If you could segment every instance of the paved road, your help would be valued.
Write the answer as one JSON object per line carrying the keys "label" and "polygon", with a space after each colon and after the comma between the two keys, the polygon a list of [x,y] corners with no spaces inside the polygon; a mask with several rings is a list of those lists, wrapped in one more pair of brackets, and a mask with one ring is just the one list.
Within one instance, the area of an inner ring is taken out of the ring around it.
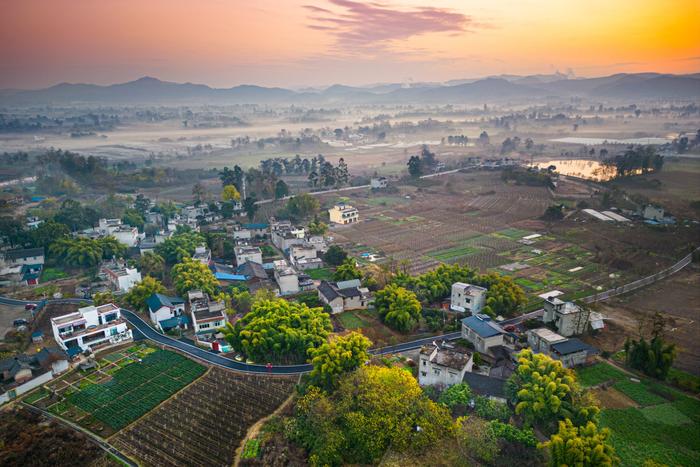
{"label": "paved road", "polygon": [[[170,337],[160,333],[143,320],[133,311],[122,308],[122,315],[136,330],[146,338],[164,346],[178,350],[200,360],[225,368],[242,372],[264,374],[268,373],[285,375],[305,373],[311,370],[312,366],[308,364],[298,365],[276,365],[269,369],[265,365],[249,364],[233,360]],[[452,340],[460,337],[460,332],[426,338],[382,348],[370,350],[370,353],[377,355],[412,350],[437,340]],[[33,302],[0,297],[0,303],[19,305],[39,302]],[[55,299],[48,302],[55,303],[84,303],[90,301],[83,299]]]}

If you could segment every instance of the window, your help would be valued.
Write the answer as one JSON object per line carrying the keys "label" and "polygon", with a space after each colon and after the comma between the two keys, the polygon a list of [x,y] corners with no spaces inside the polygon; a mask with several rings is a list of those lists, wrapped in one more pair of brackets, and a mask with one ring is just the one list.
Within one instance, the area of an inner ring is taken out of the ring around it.
{"label": "window", "polygon": [[425,361],[423,361],[423,365],[426,366],[427,366],[427,362]]}
{"label": "window", "polygon": [[200,329],[206,329],[210,327],[209,323],[204,323],[199,325]]}
{"label": "window", "polygon": [[439,376],[441,374],[441,370],[438,369],[434,369],[434,374]]}
{"label": "window", "polygon": [[424,378],[425,377],[427,376],[427,372],[421,372],[421,374]]}

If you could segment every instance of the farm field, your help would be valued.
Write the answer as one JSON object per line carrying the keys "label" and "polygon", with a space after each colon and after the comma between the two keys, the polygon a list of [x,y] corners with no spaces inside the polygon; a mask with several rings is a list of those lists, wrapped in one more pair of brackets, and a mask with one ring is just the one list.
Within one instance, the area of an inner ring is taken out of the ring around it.
{"label": "farm field", "polygon": [[359,208],[361,222],[351,226],[333,226],[332,233],[336,242],[341,244],[354,256],[369,252],[409,263],[409,271],[414,274],[425,272],[443,263],[458,263],[486,272],[511,275],[530,297],[528,308],[537,308],[543,300],[538,295],[555,290],[563,292],[563,299],[573,300],[632,281],[672,264],[686,253],[687,247],[698,235],[698,229],[651,230],[648,226],[639,224],[621,226],[592,221],[586,216],[577,216],[554,224],[538,220],[548,205],[562,201],[545,188],[508,184],[501,181],[499,172],[479,171],[449,175],[398,186],[398,192],[377,194],[365,189],[346,193],[342,198],[330,195],[321,198],[325,207],[341,199]]}
{"label": "farm field", "polygon": [[651,319],[656,312],[662,313],[667,323],[666,338],[677,346],[678,355],[673,366],[700,377],[700,343],[697,338],[700,333],[700,304],[697,299],[697,285],[700,280],[700,270],[696,265],[691,265],[682,271],[655,284],[631,294],[614,298],[599,305],[600,311],[609,317],[605,332],[594,336],[586,336],[584,340],[600,349],[615,352],[621,349],[627,336],[638,336],[641,324],[645,334],[649,332]]}
{"label": "farm field", "polygon": [[205,367],[177,353],[141,346],[133,346],[126,350],[108,355],[99,362],[99,369],[74,373],[50,386],[56,392],[53,397],[46,391],[39,391],[28,396],[27,401],[44,408],[57,415],[69,419],[102,436],[106,436],[119,430],[146,414],[156,406],[199,377],[205,372]]}
{"label": "farm field", "polygon": [[[601,414],[601,425],[609,428],[612,432],[612,441],[623,466],[634,466],[643,465],[646,460],[653,460],[664,465],[697,465],[700,461],[700,401],[648,379],[643,379],[639,383],[631,381],[629,375],[607,363],[600,363],[594,366],[577,370],[580,382],[585,386],[596,385],[609,380],[615,381],[612,387],[598,393],[603,406]],[[620,403],[621,398],[615,394],[620,393],[627,397],[627,402]]]}
{"label": "farm field", "polygon": [[272,412],[290,395],[297,380],[293,377],[275,377],[239,374],[218,368],[212,368],[205,375],[134,424],[110,438],[110,442],[146,466],[155,465],[189,466],[194,465],[231,466],[235,452],[251,425]]}

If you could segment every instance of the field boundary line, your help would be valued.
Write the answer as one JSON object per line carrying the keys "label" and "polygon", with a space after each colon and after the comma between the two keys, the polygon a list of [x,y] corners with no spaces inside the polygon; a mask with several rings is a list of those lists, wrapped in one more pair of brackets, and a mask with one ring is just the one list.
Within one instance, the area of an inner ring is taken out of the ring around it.
{"label": "field boundary line", "polygon": [[610,298],[630,292],[655,283],[672,275],[682,270],[692,262],[693,255],[700,251],[699,247],[668,268],[654,274],[623,285],[615,288],[585,297],[579,300],[585,303],[592,303]]}

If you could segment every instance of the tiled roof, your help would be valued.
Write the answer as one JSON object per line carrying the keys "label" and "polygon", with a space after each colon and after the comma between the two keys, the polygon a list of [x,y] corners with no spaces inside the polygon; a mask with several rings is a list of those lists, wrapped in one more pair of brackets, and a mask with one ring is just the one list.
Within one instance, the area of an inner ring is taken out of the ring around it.
{"label": "tiled roof", "polygon": [[461,322],[471,329],[481,337],[486,338],[495,336],[504,333],[503,329],[497,324],[493,323],[487,315],[478,314],[463,319]]}
{"label": "tiled roof", "polygon": [[506,380],[494,378],[476,373],[466,372],[463,378],[463,382],[467,383],[474,393],[485,396],[490,396],[502,398],[506,398],[505,391],[505,384]]}
{"label": "tiled roof", "polygon": [[155,293],[149,297],[146,301],[148,307],[152,310],[157,310],[164,306],[171,307],[182,304],[184,304],[184,299],[178,297],[174,297],[163,295],[164,294]]}
{"label": "tiled roof", "polygon": [[578,352],[583,351],[590,351],[597,352],[597,349],[585,343],[577,338],[571,338],[565,341],[552,344],[551,347],[552,351],[553,351],[560,355],[567,355]]}

